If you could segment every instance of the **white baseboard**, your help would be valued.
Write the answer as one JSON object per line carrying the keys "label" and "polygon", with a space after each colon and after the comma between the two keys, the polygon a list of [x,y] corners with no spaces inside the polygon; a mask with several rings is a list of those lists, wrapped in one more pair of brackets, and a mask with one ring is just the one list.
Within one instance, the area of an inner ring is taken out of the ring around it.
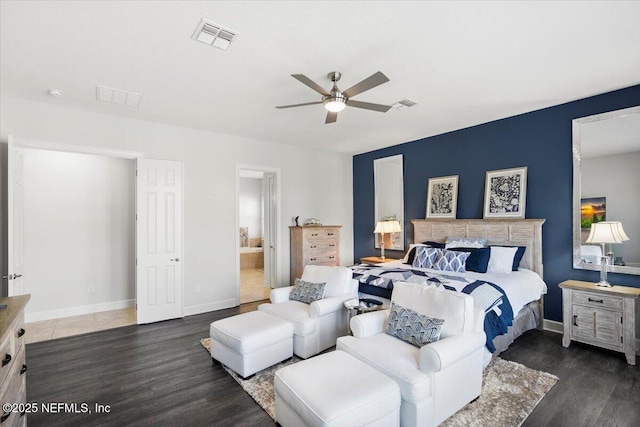
{"label": "white baseboard", "polygon": [[562,322],[560,322],[544,319],[543,322],[543,329],[549,331],[558,333],[562,334],[564,331]]}
{"label": "white baseboard", "polygon": [[184,307],[183,312],[184,316],[189,316],[218,310],[228,308],[234,307],[238,305],[236,299],[227,299],[229,300],[218,301],[211,303],[203,304],[192,306]]}
{"label": "white baseboard", "polygon": [[122,309],[131,307],[135,307],[135,299],[124,300],[81,306],[45,311],[37,312],[28,312],[29,305],[25,313],[25,322],[27,323],[61,318],[73,316],[89,314],[106,311]]}

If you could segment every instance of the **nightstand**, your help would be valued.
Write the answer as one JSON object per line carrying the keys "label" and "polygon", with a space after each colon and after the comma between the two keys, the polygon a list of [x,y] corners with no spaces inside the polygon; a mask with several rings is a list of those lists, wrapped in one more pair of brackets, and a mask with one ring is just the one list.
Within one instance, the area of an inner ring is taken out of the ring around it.
{"label": "nightstand", "polygon": [[371,257],[366,257],[360,258],[361,263],[372,264],[376,264],[390,262],[398,260],[396,259],[386,257],[385,259],[375,256],[369,256]]}
{"label": "nightstand", "polygon": [[564,332],[562,344],[566,349],[573,340],[625,353],[627,362],[632,365],[636,365],[637,337],[640,337],[640,289],[622,286],[602,287],[597,286],[593,283],[573,280],[569,280],[558,284],[562,288],[563,304],[563,322]]}

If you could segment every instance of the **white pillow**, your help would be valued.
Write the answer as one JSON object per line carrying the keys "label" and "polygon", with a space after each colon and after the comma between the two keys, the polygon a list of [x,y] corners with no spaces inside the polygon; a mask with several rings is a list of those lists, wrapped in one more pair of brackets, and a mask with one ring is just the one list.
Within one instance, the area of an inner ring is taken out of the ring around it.
{"label": "white pillow", "polygon": [[487,238],[476,238],[448,237],[445,245],[445,249],[454,248],[483,248],[487,242]]}
{"label": "white pillow", "polygon": [[402,262],[406,264],[408,261],[409,254],[410,254],[412,249],[416,247],[423,246],[429,246],[424,244],[418,243],[420,244],[410,244],[409,249],[406,253],[404,257]]}
{"label": "white pillow", "polygon": [[503,247],[491,246],[491,252],[487,270],[487,273],[503,273],[510,274],[512,271],[513,261],[518,248],[516,247]]}

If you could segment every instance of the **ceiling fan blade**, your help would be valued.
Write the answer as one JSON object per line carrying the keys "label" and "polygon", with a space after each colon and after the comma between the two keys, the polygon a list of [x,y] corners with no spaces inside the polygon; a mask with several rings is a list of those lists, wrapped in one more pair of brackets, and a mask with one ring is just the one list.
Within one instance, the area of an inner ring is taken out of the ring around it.
{"label": "ceiling fan blade", "polygon": [[333,123],[336,122],[338,113],[336,112],[328,112],[326,117],[325,124]]}
{"label": "ceiling fan blade", "polygon": [[292,74],[291,76],[293,77],[302,83],[306,85],[317,92],[325,96],[330,96],[330,93],[325,89],[304,75],[302,74]]}
{"label": "ceiling fan blade", "polygon": [[297,104],[280,106],[276,106],[276,108],[280,109],[287,108],[298,107],[310,105],[320,104],[324,101],[319,101],[315,102],[312,102]]}
{"label": "ceiling fan blade", "polygon": [[392,107],[390,106],[372,103],[357,101],[349,99],[347,103],[348,106],[353,107],[376,111],[381,112],[386,112]]}
{"label": "ceiling fan blade", "polygon": [[380,85],[389,81],[389,80],[382,72],[378,71],[378,72],[374,74],[353,86],[342,92],[348,98],[349,98]]}

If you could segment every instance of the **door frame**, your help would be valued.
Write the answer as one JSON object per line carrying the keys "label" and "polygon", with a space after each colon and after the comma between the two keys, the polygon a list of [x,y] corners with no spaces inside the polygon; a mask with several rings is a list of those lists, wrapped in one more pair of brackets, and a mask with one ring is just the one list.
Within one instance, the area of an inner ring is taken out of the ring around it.
{"label": "door frame", "polygon": [[[278,228],[281,223],[281,169],[258,165],[253,165],[236,163],[235,174],[235,229],[234,227],[235,256],[236,306],[240,305],[240,239],[239,235],[240,219],[239,198],[240,200],[240,170],[247,170],[274,173],[276,177],[276,217],[275,222],[276,226],[275,271],[275,282],[277,283],[272,284],[272,288],[278,287],[278,284],[282,283],[281,268],[282,252],[282,233]],[[265,224],[265,229],[270,225]],[[264,229],[262,233],[267,233]]]}
{"label": "door frame", "polygon": [[[144,154],[141,152],[112,149],[100,147],[75,145],[50,142],[46,141],[15,138],[11,135],[7,136],[12,140],[13,149],[34,149],[82,154],[88,154],[115,158],[119,158],[136,161],[139,158],[144,158]],[[134,254],[134,263],[137,256],[137,242],[136,240]],[[134,291],[136,291],[136,305],[137,303],[137,285],[134,277]],[[7,264],[7,274],[9,274],[9,270],[13,267]],[[13,153],[7,152],[7,160]],[[9,228],[12,225],[8,223],[7,232],[10,233]],[[133,182],[134,187],[137,187],[137,181]],[[134,215],[133,221],[137,222]],[[12,180],[8,176],[8,181]]]}

